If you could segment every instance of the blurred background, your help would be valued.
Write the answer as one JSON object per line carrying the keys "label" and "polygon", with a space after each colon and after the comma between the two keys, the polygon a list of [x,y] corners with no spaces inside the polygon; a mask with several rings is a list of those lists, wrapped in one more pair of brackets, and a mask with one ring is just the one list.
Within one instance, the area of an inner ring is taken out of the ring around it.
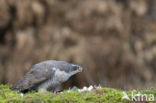
{"label": "blurred background", "polygon": [[50,59],[61,60],[81,65],[86,68],[84,72],[74,76],[70,80],[64,84],[63,88],[68,88],[74,86],[80,87],[91,85],[97,85],[99,84],[103,86],[108,87],[127,89],[148,88],[156,86],[156,0],[0,0],[0,83],[6,84],[9,83],[11,84],[16,82],[21,79],[24,75],[31,67],[33,65],[39,62]]}

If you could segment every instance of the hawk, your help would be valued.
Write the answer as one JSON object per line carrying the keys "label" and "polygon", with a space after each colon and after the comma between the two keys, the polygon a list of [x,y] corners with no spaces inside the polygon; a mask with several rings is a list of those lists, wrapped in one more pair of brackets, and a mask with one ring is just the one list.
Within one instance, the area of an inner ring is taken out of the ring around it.
{"label": "hawk", "polygon": [[83,68],[80,66],[76,64],[73,64],[62,61],[51,60],[47,60],[34,65],[25,75],[22,80],[19,81],[13,85],[10,89],[13,90],[17,90],[21,92],[26,92],[34,90],[37,91],[59,91],[59,88],[62,83],[66,81],[73,75],[83,71]]}

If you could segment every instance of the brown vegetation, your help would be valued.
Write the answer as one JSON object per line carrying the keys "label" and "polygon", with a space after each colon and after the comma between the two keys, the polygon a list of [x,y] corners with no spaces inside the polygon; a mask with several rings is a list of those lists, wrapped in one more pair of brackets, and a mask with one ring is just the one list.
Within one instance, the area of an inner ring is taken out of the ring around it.
{"label": "brown vegetation", "polygon": [[49,59],[63,60],[74,63],[80,64],[86,68],[86,71],[82,74],[74,76],[66,85],[76,85],[80,87],[91,84],[99,84],[111,87],[128,88],[132,88],[136,87],[140,88],[154,86],[156,82],[156,44],[156,0],[0,0],[0,83],[14,83],[21,78],[30,68],[34,64],[41,61]]}

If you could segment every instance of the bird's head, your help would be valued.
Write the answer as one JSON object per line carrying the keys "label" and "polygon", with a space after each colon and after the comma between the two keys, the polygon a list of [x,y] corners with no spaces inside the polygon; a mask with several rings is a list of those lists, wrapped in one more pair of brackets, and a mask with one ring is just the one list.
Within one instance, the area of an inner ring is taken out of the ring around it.
{"label": "bird's head", "polygon": [[84,68],[76,64],[71,64],[72,68],[71,66],[71,72],[75,72],[75,74],[79,72],[81,72],[85,69]]}

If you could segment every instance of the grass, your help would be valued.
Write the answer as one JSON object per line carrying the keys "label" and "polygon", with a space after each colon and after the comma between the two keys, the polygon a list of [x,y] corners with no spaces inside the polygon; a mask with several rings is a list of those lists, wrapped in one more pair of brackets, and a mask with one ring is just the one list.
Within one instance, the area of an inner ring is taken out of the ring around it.
{"label": "grass", "polygon": [[[99,88],[94,89],[91,91],[83,92],[73,91],[69,92],[66,90],[59,94],[57,94],[50,92],[30,92],[26,94],[23,95],[25,96],[21,96],[21,94],[16,91],[12,91],[8,88],[10,88],[10,85],[0,85],[0,103],[132,103],[134,102],[125,99],[125,100],[122,99],[123,93],[123,91],[121,90],[110,88],[105,88],[97,89]],[[151,89],[147,90],[139,91],[142,94],[146,94],[150,95],[150,94],[154,95],[155,98],[156,96],[156,90],[154,89]],[[131,91],[126,91],[126,92],[129,96],[131,93]],[[156,103],[156,101],[152,102],[147,102],[150,103]],[[138,91],[137,92],[135,91],[135,93],[138,93]]]}

